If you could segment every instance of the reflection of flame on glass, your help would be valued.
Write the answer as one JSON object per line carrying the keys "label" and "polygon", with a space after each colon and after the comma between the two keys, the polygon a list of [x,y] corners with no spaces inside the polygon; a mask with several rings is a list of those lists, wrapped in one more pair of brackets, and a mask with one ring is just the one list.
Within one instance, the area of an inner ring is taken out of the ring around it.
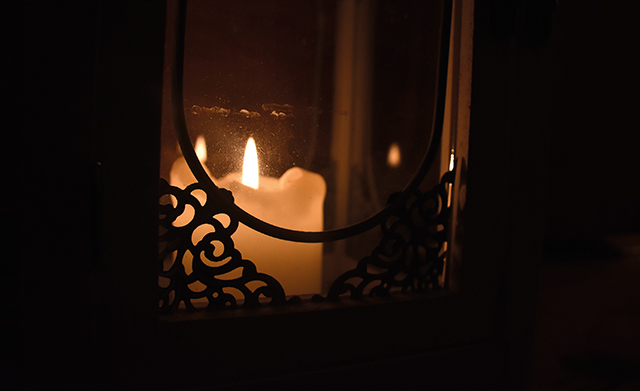
{"label": "reflection of flame on glass", "polygon": [[396,142],[392,143],[389,149],[387,160],[388,165],[393,168],[400,166],[401,160],[400,148]]}
{"label": "reflection of flame on glass", "polygon": [[259,185],[258,161],[257,156],[257,152],[256,145],[254,140],[251,136],[248,140],[245,151],[243,163],[242,180],[242,184],[252,188],[257,189]]}
{"label": "reflection of flame on glass", "polygon": [[454,167],[454,160],[455,156],[454,149],[451,149],[450,158],[449,167],[449,171],[453,171]]}
{"label": "reflection of flame on glass", "polygon": [[[455,150],[451,148],[449,166],[449,171],[453,171],[454,167],[455,154]],[[447,202],[447,207],[451,207],[452,197],[452,185],[450,182],[447,186],[448,199]]]}
{"label": "reflection of flame on glass", "polygon": [[201,163],[202,163],[206,162],[207,158],[206,144],[205,141],[204,137],[202,135],[197,138],[195,147],[195,151],[198,158]]}

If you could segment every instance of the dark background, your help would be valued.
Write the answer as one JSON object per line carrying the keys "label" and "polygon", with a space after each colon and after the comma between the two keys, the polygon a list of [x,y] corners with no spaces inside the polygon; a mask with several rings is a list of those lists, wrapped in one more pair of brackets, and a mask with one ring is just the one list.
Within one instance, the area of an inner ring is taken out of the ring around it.
{"label": "dark background", "polygon": [[532,378],[534,390],[640,390],[640,248],[640,119],[637,112],[640,99],[639,55],[640,37],[638,22],[640,7],[635,1],[559,0],[554,15],[552,32],[547,48],[551,62],[550,109],[547,183],[545,205],[545,242],[540,272]]}
{"label": "dark background", "polygon": [[598,236],[626,232],[640,232],[640,118],[637,111],[640,100],[639,45],[640,33],[638,22],[640,7],[633,1],[559,0],[555,14],[552,33],[548,48],[552,61],[552,85],[550,90],[551,116],[549,134],[548,177],[545,232],[548,238]]}

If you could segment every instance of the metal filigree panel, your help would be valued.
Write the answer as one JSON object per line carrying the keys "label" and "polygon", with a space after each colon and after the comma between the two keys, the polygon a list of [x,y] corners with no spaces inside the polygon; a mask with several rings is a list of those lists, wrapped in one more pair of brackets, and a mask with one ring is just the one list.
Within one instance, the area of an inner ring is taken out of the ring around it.
{"label": "metal filigree panel", "polygon": [[[194,194],[205,191],[197,182],[182,190],[161,180],[160,229],[160,309],[164,312],[172,312],[183,302],[187,310],[195,310],[194,301],[206,300],[208,309],[243,308],[254,307],[266,303],[273,305],[285,304],[287,300],[281,284],[274,277],[259,272],[254,263],[245,259],[235,247],[232,236],[240,223],[231,218],[208,197],[204,200]],[[428,192],[416,190],[411,198],[380,224],[384,236],[368,257],[363,258],[354,269],[343,274],[334,281],[326,297],[316,295],[314,299],[335,301],[345,294],[356,300],[366,294],[370,296],[387,296],[395,290],[406,292],[422,292],[440,289],[443,285],[451,211],[449,190],[454,179],[455,170],[444,174],[440,183]],[[233,198],[232,193],[225,189],[218,189],[227,197]],[[178,223],[186,213],[188,221]],[[389,202],[393,202],[396,194],[390,197]],[[190,207],[193,215],[187,214]]]}
{"label": "metal filigree panel", "polygon": [[[441,182],[428,192],[415,191],[413,196],[408,203],[397,210],[380,225],[383,233],[383,238],[370,254],[359,262],[356,268],[341,275],[332,285],[326,297],[330,300],[337,300],[341,294],[349,293],[351,298],[358,299],[367,293],[371,296],[387,296],[395,289],[402,291],[422,292],[438,289],[443,285],[444,271],[446,261],[451,209],[448,189],[453,182],[455,175],[454,171],[448,171],[442,178]],[[397,193],[389,197],[390,204]]]}
{"label": "metal filigree panel", "polygon": [[[160,266],[160,308],[164,313],[174,310],[183,302],[188,310],[195,309],[192,301],[206,298],[208,309],[237,308],[237,299],[230,291],[240,292],[243,297],[242,307],[253,307],[259,305],[259,297],[270,298],[271,304],[282,304],[286,302],[283,287],[272,277],[258,272],[255,265],[251,261],[243,259],[241,254],[234,246],[232,235],[238,228],[238,221],[232,220],[213,202],[207,201],[202,204],[199,198],[193,194],[197,191],[205,192],[198,183],[191,184],[183,190],[168,184],[166,180],[161,179],[160,190],[161,197],[160,212],[160,250],[159,254]],[[187,212],[187,208],[193,208],[193,217],[183,226],[175,226],[178,219]],[[220,189],[227,196],[232,198],[231,191]],[[199,229],[202,237],[196,236]],[[171,203],[170,196],[175,197]]]}

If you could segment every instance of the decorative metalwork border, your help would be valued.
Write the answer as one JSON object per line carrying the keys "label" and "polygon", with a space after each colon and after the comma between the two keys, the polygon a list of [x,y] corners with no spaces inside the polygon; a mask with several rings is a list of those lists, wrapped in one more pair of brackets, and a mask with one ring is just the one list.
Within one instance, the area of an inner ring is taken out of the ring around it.
{"label": "decorative metalwork border", "polygon": [[[354,269],[344,273],[332,283],[326,298],[336,302],[342,294],[350,293],[351,299],[358,299],[368,292],[369,296],[389,296],[394,287],[403,292],[420,292],[436,290],[443,286],[444,271],[447,257],[451,220],[450,190],[455,178],[455,171],[450,171],[444,174],[439,184],[426,193],[416,189],[411,202],[395,212],[380,225],[384,236],[368,257],[363,258]],[[397,197],[396,193],[389,198]]]}
{"label": "decorative metalwork border", "polygon": [[[242,259],[242,255],[234,246],[232,235],[237,230],[239,222],[231,218],[225,227],[220,216],[227,215],[209,196],[203,206],[193,192],[197,190],[204,190],[200,184],[196,183],[189,185],[183,190],[168,184],[166,180],[161,179],[160,186],[161,199],[159,224],[160,228],[159,277],[167,282],[166,286],[160,286],[160,312],[169,312],[178,308],[183,301],[187,310],[194,310],[193,301],[204,298],[208,301],[207,309],[238,308],[236,298],[232,294],[225,292],[225,288],[234,288],[244,296],[243,307],[254,307],[260,304],[260,297],[270,298],[272,304],[284,304],[286,300],[284,291],[280,283],[271,276],[258,272],[255,265],[250,261]],[[178,227],[173,224],[186,210],[187,205],[194,209],[193,218],[184,225]],[[208,232],[195,244],[192,239],[195,230],[203,226],[210,226]],[[220,278],[240,268],[240,277],[226,279]],[[190,285],[198,282],[204,285],[206,289],[198,290],[191,289]],[[229,190],[219,189],[223,196],[233,198]],[[247,285],[256,282],[263,284],[252,290]],[[175,197],[176,203],[161,201],[170,201],[170,196]],[[170,267],[164,271],[165,262],[170,263]],[[187,253],[191,255],[189,268],[187,264],[188,260]]]}
{"label": "decorative metalwork border", "polygon": [[[254,263],[243,258],[240,252],[235,248],[232,236],[240,223],[231,217],[210,197],[203,203],[192,193],[205,190],[200,184],[194,183],[183,190],[168,184],[165,179],[161,179],[159,276],[166,282],[160,286],[160,310],[166,313],[177,309],[182,301],[187,310],[195,310],[194,300],[207,299],[207,309],[246,308],[261,306],[265,301],[270,305],[281,305],[287,303],[285,293],[280,283],[273,277],[258,271]],[[383,236],[380,242],[369,255],[361,260],[356,268],[341,275],[334,281],[326,297],[315,295],[314,300],[337,301],[343,295],[348,294],[355,300],[366,294],[373,296],[388,296],[395,287],[401,291],[423,292],[441,289],[448,252],[447,248],[451,211],[449,190],[455,179],[455,170],[444,174],[439,184],[426,193],[416,189],[411,200],[380,224]],[[173,225],[185,211],[187,206],[193,208],[194,214],[190,221],[181,226]],[[196,243],[192,242],[195,230],[203,226],[208,226],[208,232]],[[225,288],[232,288],[243,295],[244,300],[237,300],[232,294],[225,292]],[[232,193],[225,189],[217,189],[221,194],[233,200]],[[230,279],[220,278],[234,271],[240,276]],[[193,289],[189,286],[198,282],[203,289]],[[229,222],[225,226],[220,216],[225,216]],[[394,193],[388,201],[392,202],[399,193]],[[299,301],[298,297],[291,297],[291,301]],[[167,268],[162,267],[167,263],[171,265]],[[170,196],[176,197],[171,203]]]}

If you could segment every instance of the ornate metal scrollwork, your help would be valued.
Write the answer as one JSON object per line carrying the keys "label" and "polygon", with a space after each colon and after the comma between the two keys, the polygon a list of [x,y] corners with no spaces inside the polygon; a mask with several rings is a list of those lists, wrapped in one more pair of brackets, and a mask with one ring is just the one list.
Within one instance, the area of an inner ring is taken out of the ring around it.
{"label": "ornate metal scrollwork", "polygon": [[[197,197],[195,193],[206,194],[198,183],[191,184],[183,190],[168,184],[166,180],[161,179],[160,188],[160,250],[159,254],[160,266],[160,308],[162,312],[169,312],[178,308],[182,301],[188,310],[195,310],[194,301],[206,299],[208,309],[236,308],[240,306],[245,308],[259,306],[261,297],[269,299],[271,304],[282,304],[286,302],[285,293],[279,282],[272,277],[258,272],[255,265],[251,261],[242,259],[242,255],[234,246],[232,235],[238,228],[238,222],[231,219],[208,197]],[[224,189],[219,190],[232,198],[231,192]],[[187,214],[191,207],[193,214]]]}
{"label": "ornate metal scrollwork", "polygon": [[[161,179],[160,230],[160,309],[164,312],[172,312],[183,302],[187,310],[195,310],[194,301],[206,300],[208,309],[217,309],[260,306],[262,300],[274,305],[287,303],[283,288],[275,278],[259,272],[253,262],[244,259],[234,245],[232,236],[240,224],[230,217],[205,195],[203,187],[195,183],[182,190]],[[401,291],[420,292],[441,289],[447,255],[447,240],[450,218],[450,188],[455,176],[455,170],[444,174],[439,184],[426,193],[416,189],[411,199],[380,224],[383,234],[381,241],[370,254],[359,262],[356,268],[341,275],[332,284],[326,299],[335,301],[345,294],[356,300],[366,294],[370,296],[387,296],[395,290]],[[218,189],[228,197],[233,197],[228,190]],[[389,202],[394,202],[395,194],[390,197]],[[192,215],[187,212],[192,207]]]}
{"label": "ornate metal scrollwork", "polygon": [[[428,192],[415,191],[409,202],[397,210],[380,225],[384,236],[369,256],[363,258],[354,269],[346,272],[337,278],[331,286],[327,296],[327,300],[338,300],[341,294],[350,293],[350,298],[357,299],[368,293],[371,296],[388,296],[394,288],[404,292],[408,291],[419,292],[435,290],[441,288],[447,254],[447,244],[450,221],[449,185],[453,183],[456,171],[449,171],[443,175],[441,182]],[[390,204],[398,193],[394,193],[389,200]]]}

